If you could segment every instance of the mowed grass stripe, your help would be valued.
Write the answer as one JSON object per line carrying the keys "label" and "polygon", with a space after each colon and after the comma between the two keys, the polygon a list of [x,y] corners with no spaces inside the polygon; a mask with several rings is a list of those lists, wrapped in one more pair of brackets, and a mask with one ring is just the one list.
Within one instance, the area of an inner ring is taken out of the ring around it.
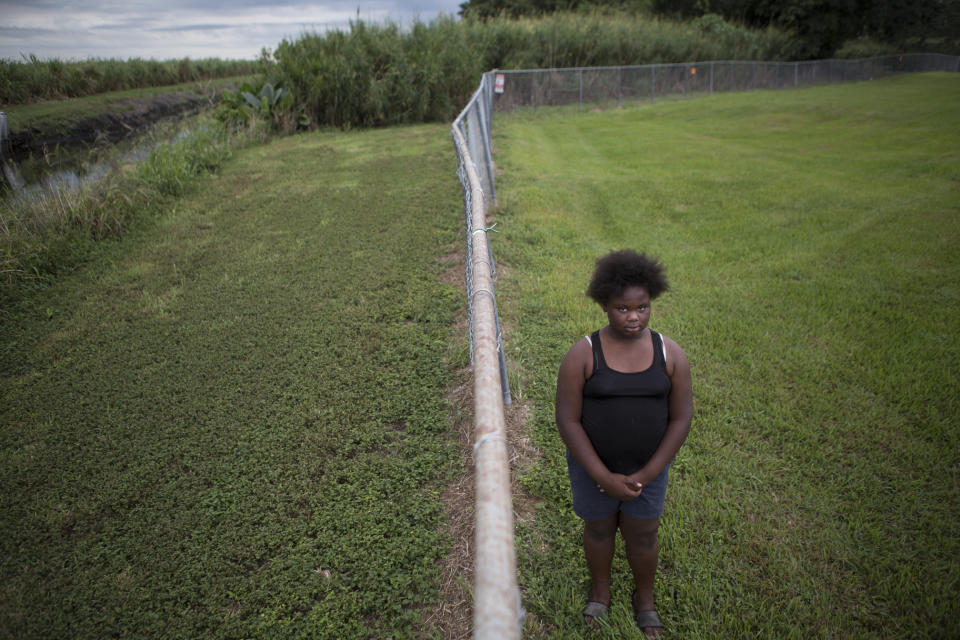
{"label": "mowed grass stripe", "polygon": [[451,349],[452,320],[464,293],[442,283],[443,257],[459,244],[462,199],[447,126],[422,126],[362,132],[303,135],[244,150],[161,220],[106,248],[102,265],[76,273],[3,318],[1,466],[2,482],[0,628],[2,637],[327,638],[407,637],[421,633],[421,613],[437,608],[438,564],[448,547],[439,495],[447,479],[461,468],[457,443],[449,437],[445,388],[463,350]]}
{"label": "mowed grass stripe", "polygon": [[[544,501],[534,524],[520,526],[521,572],[526,600],[545,637],[579,637],[588,578],[580,547],[580,523],[571,512],[562,445],[552,421],[556,367],[571,344],[606,321],[584,292],[595,259],[610,249],[629,247],[654,253],[665,261],[674,290],[655,303],[652,326],[679,341],[692,361],[697,412],[691,435],[671,470],[673,480],[661,532],[661,569],[656,590],[661,613],[671,633],[683,638],[832,637],[946,638],[960,635],[960,563],[957,417],[960,413],[960,296],[960,115],[960,75],[929,74],[810,90],[737,94],[599,113],[498,116],[495,126],[501,208],[495,252],[508,266],[498,288],[500,309],[508,326],[507,351],[519,389],[535,405],[533,433],[546,459],[523,482]],[[632,637],[629,572],[621,553],[615,565],[615,592],[609,637]]]}

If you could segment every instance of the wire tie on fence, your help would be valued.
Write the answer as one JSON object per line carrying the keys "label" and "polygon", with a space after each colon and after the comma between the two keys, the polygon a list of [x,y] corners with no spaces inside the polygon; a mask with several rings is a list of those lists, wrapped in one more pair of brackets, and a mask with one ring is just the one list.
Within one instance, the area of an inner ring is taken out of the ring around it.
{"label": "wire tie on fence", "polygon": [[472,266],[475,270],[481,264],[485,264],[492,275],[494,273],[494,269],[491,265],[489,261],[484,259],[477,259],[472,262]]}
{"label": "wire tie on fence", "polygon": [[480,447],[488,442],[494,442],[492,441],[501,442],[507,445],[507,441],[504,436],[497,433],[488,433],[478,439],[473,448],[473,457],[475,458]]}
{"label": "wire tie on fence", "polygon": [[475,234],[481,232],[490,232],[488,231],[500,232],[495,228],[498,225],[495,221],[490,227],[473,229],[473,233]]}
{"label": "wire tie on fence", "polygon": [[475,288],[471,297],[474,298],[480,294],[485,294],[489,296],[491,300],[495,301],[495,297],[492,291],[484,288]]}

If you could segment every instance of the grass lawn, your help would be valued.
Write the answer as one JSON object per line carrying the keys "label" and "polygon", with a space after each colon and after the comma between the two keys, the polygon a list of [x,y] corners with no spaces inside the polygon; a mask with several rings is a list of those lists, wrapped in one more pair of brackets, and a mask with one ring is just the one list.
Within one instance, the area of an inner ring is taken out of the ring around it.
{"label": "grass lawn", "polygon": [[242,151],[158,221],[142,221],[120,241],[106,241],[91,264],[2,313],[0,333],[0,638],[353,638],[434,637],[424,619],[438,608],[440,562],[451,547],[439,494],[463,466],[445,393],[456,368],[464,366],[466,348],[453,339],[453,317],[463,305],[463,291],[444,282],[444,269],[462,267],[443,259],[462,244],[462,202],[447,125],[296,136]]}
{"label": "grass lawn", "polygon": [[[518,522],[521,581],[531,636],[580,638],[588,578],[581,551],[581,524],[571,511],[562,444],[553,423],[553,394],[558,363],[575,340],[606,323],[601,311],[584,294],[595,258],[612,249],[630,247],[656,254],[666,263],[673,290],[655,303],[651,325],[682,345],[692,362],[696,411],[692,433],[673,466],[663,526],[656,598],[670,638],[954,638],[960,636],[960,326],[960,75],[930,74],[809,90],[740,93],[605,112],[498,115],[494,126],[500,206],[493,252],[504,264],[498,290],[515,395],[531,403],[531,434],[543,458],[521,481],[539,505],[535,517]],[[614,597],[610,623],[601,637],[638,637],[628,606],[632,585],[621,547],[614,564]]]}

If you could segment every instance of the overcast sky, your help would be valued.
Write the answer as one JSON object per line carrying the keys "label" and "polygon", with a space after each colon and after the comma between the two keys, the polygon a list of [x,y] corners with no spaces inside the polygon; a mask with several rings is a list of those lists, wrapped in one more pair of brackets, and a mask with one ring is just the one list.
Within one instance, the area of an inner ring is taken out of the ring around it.
{"label": "overcast sky", "polygon": [[350,20],[358,17],[367,22],[392,22],[407,24],[416,18],[427,23],[439,14],[456,15],[460,0],[253,0],[0,0],[0,58],[21,60],[21,54],[33,54],[40,58],[81,59],[92,58],[152,58],[160,60],[175,58],[256,58],[263,46],[273,50],[282,39],[294,39],[304,32],[325,30],[331,27],[347,27]]}

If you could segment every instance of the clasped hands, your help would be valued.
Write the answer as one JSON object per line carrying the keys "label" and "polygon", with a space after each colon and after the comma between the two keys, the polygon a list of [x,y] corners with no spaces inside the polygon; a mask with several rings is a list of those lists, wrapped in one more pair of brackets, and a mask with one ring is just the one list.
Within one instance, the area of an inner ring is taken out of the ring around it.
{"label": "clasped hands", "polygon": [[642,479],[643,473],[642,469],[630,475],[626,475],[615,473],[609,473],[603,482],[597,484],[600,491],[619,501],[628,501],[634,499],[640,495],[645,484]]}

